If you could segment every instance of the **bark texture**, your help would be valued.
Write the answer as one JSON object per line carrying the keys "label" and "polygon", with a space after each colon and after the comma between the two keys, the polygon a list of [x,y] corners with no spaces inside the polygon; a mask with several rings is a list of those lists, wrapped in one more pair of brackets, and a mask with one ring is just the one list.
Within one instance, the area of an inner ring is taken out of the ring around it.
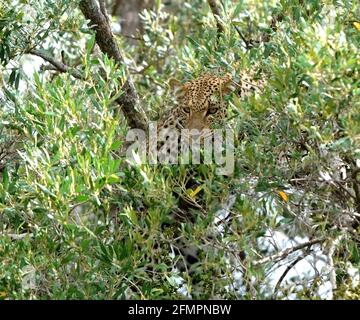
{"label": "bark texture", "polygon": [[[108,55],[108,57],[113,58],[118,65],[124,65],[124,60],[122,55],[112,33],[110,24],[105,12],[101,8],[96,0],[80,0],[80,8],[85,17],[90,21],[89,25],[96,31],[96,42],[102,52]],[[147,121],[144,115],[137,110],[137,106],[139,105],[139,99],[132,80],[128,71],[127,74],[127,79],[122,89],[124,93],[115,101],[121,106],[130,128],[136,128],[146,130]]]}

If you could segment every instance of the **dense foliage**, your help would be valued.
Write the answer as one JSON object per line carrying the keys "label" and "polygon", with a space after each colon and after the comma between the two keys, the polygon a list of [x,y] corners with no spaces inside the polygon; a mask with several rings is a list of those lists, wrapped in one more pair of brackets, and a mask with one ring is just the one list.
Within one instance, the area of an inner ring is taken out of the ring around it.
{"label": "dense foliage", "polygon": [[[267,298],[292,299],[359,298],[360,138],[359,66],[360,62],[360,7],[358,1],[344,0],[219,1],[220,16],[214,16],[207,1],[156,1],[140,12],[142,29],[133,36],[116,34],[127,67],[117,65],[98,49],[93,31],[88,25],[75,0],[1,0],[0,5],[0,299],[117,299],[121,298],[144,299],[182,298],[187,294],[202,298],[262,299]],[[205,71],[230,72],[236,81],[241,71],[254,67],[266,80],[266,90],[241,100],[235,92],[230,95],[227,126],[235,133],[235,170],[231,176],[215,175],[215,165],[200,165],[193,168],[192,174],[202,191],[189,194],[202,208],[194,213],[196,223],[184,223],[181,230],[183,237],[194,243],[200,243],[214,227],[214,218],[225,205],[231,212],[231,222],[221,236],[215,237],[202,257],[196,289],[189,274],[181,274],[174,268],[176,256],[169,254],[173,231],[163,227],[170,213],[179,206],[179,194],[189,193],[185,188],[189,167],[137,164],[129,165],[124,155],[124,142],[128,129],[126,119],[115,102],[128,75],[133,79],[140,100],[140,107],[150,119],[156,119],[174,104],[175,96],[171,87],[172,78],[184,82],[195,78]],[[69,68],[65,70],[38,57],[40,51]],[[23,284],[30,273],[35,277],[35,286]],[[111,16],[114,30],[118,30],[119,15]],[[109,12],[114,1],[107,1]]]}

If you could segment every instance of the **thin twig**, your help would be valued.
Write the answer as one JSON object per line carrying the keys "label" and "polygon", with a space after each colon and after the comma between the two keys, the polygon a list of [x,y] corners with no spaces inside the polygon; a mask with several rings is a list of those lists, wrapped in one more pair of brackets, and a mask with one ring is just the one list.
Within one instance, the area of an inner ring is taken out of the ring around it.
{"label": "thin twig", "polygon": [[131,35],[129,35],[121,33],[116,33],[116,35],[118,35],[122,37],[127,38],[134,40],[140,41],[144,41],[144,39],[143,38]]}
{"label": "thin twig", "polygon": [[[253,46],[252,42],[246,39],[245,37],[237,26],[232,22],[231,24],[235,29],[239,35],[241,39],[244,43],[245,45],[245,49],[248,50],[252,48]],[[222,5],[224,11],[226,11],[225,6],[223,2],[224,1],[220,1],[220,2]]]}
{"label": "thin twig", "polygon": [[278,281],[276,285],[274,290],[273,297],[275,299],[277,295],[278,291],[283,280],[291,269],[299,262],[305,258],[309,253],[307,251],[305,254],[298,257],[289,265],[288,265],[286,269],[281,276]]}
{"label": "thin twig", "polygon": [[285,258],[289,255],[299,250],[312,246],[312,245],[324,242],[327,238],[322,238],[318,239],[315,239],[298,245],[291,248],[289,248],[275,254],[253,262],[253,265],[256,266],[269,262],[273,261],[273,262],[284,259]]}
{"label": "thin twig", "polygon": [[239,28],[234,24],[232,24],[235,29],[239,35],[241,39],[245,44],[245,48],[248,50],[252,48],[253,46],[250,40],[249,42],[243,35]]}
{"label": "thin twig", "polygon": [[337,180],[334,180],[332,176],[331,177],[329,173],[329,175],[331,179],[328,179],[323,172],[320,172],[320,176],[323,182],[327,183],[335,187],[339,187],[344,191],[351,197],[355,199],[355,196],[346,188],[342,185],[342,183]]}

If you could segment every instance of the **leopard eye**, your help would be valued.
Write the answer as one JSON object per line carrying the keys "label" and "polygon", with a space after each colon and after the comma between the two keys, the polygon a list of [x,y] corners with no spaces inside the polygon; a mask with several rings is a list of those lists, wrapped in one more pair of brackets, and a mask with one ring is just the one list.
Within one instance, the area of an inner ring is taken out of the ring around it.
{"label": "leopard eye", "polygon": [[207,114],[215,114],[218,110],[218,108],[216,107],[210,107],[208,110]]}
{"label": "leopard eye", "polygon": [[188,107],[184,107],[183,109],[186,113],[190,113],[190,108]]}

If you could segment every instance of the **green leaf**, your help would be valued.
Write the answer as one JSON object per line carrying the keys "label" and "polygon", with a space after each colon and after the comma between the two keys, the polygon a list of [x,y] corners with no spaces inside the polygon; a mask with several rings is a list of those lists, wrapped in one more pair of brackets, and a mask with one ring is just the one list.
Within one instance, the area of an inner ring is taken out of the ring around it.
{"label": "green leaf", "polygon": [[53,198],[56,198],[56,195],[49,190],[44,186],[36,182],[36,184],[41,190],[43,192],[47,195],[48,195]]}
{"label": "green leaf", "polygon": [[120,178],[117,175],[113,174],[107,177],[107,182],[108,184],[112,184],[120,182]]}
{"label": "green leaf", "polygon": [[77,196],[74,200],[76,203],[80,203],[88,201],[90,198],[90,196],[88,195],[81,195]]}
{"label": "green leaf", "polygon": [[93,33],[88,41],[87,40],[86,47],[86,51],[88,55],[90,55],[95,43],[96,35],[94,34]]}
{"label": "green leaf", "polygon": [[12,86],[14,84],[17,74],[17,70],[15,69],[13,69],[9,77],[9,82]]}
{"label": "green leaf", "polygon": [[352,251],[351,249],[352,259],[353,263],[358,264],[359,264],[360,260],[360,256],[359,252],[358,247],[356,244],[352,244]]}
{"label": "green leaf", "polygon": [[186,37],[189,41],[191,41],[189,42],[197,48],[198,48],[202,46],[196,41],[192,38],[188,36]]}
{"label": "green leaf", "polygon": [[8,171],[6,166],[3,170],[2,174],[3,178],[2,176],[3,180],[3,185],[5,190],[8,190],[9,184],[9,176]]}
{"label": "green leaf", "polygon": [[237,17],[242,9],[243,5],[243,1],[239,1],[239,2],[235,8],[233,12],[232,17],[233,18]]}

